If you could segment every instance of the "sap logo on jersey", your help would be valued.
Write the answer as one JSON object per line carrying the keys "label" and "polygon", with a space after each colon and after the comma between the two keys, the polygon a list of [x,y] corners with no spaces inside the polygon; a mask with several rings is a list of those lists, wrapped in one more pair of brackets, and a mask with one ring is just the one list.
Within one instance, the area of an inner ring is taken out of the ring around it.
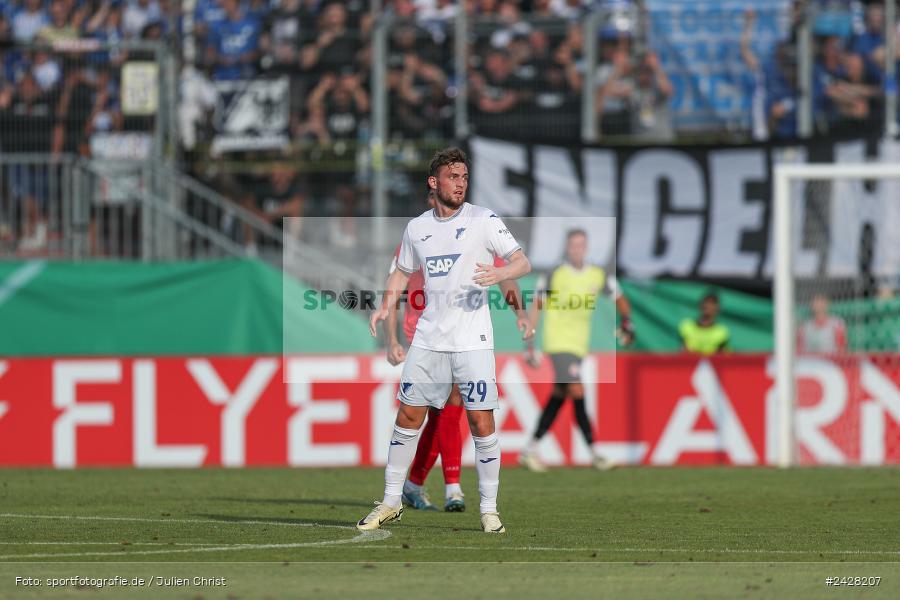
{"label": "sap logo on jersey", "polygon": [[425,263],[425,267],[429,276],[438,277],[447,276],[452,267],[460,256],[460,254],[452,254],[439,256],[427,257]]}

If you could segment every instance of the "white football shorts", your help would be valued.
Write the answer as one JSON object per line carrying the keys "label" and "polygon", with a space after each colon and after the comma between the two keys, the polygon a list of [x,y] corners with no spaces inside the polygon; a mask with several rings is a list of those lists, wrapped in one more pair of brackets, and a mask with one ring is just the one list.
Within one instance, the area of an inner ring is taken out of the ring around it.
{"label": "white football shorts", "polygon": [[469,410],[494,410],[499,407],[494,354],[493,349],[485,349],[455,352],[445,351],[435,351],[412,346],[408,350],[401,377],[398,398],[402,403],[412,406],[427,406],[441,409],[446,404],[453,384],[458,384],[465,408]]}

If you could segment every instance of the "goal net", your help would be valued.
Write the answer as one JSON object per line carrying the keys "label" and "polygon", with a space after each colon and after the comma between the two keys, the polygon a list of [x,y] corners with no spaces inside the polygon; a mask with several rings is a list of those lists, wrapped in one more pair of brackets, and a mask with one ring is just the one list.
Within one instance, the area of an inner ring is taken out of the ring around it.
{"label": "goal net", "polygon": [[833,164],[778,164],[775,169],[774,210],[775,256],[775,355],[771,368],[775,386],[768,412],[777,422],[778,439],[769,441],[776,446],[779,466],[822,464],[900,464],[900,248],[900,164],[837,163]]}

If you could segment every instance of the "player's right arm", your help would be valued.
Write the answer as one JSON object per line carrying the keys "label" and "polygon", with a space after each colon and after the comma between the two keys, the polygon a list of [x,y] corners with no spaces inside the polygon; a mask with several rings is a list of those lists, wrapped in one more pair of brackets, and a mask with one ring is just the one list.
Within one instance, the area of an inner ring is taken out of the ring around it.
{"label": "player's right arm", "polygon": [[387,340],[387,360],[392,365],[397,365],[405,360],[405,350],[403,346],[400,342],[397,335],[397,329],[399,310],[397,307],[388,312],[385,322],[385,329]]}
{"label": "player's right arm", "polygon": [[[534,298],[528,309],[529,316],[532,326],[536,332],[539,327],[541,314],[543,309],[545,295],[549,286],[549,281],[546,275],[541,275],[536,281]],[[527,341],[526,360],[530,366],[537,368],[540,364],[540,357],[535,347],[535,342],[536,336],[533,337]]]}
{"label": "player's right arm", "polygon": [[620,287],[615,276],[610,272],[607,277],[605,285],[609,293],[614,299],[615,305],[620,317],[620,324],[616,331],[616,336],[621,344],[626,347],[632,345],[635,339],[635,330],[631,319],[632,313],[630,303]]}
{"label": "player's right arm", "polygon": [[407,226],[394,264],[395,268],[390,273],[387,282],[386,289],[381,307],[373,313],[370,319],[370,332],[373,337],[377,337],[377,326],[379,322],[386,319],[391,311],[396,313],[401,294],[407,287],[409,278],[420,266],[413,248],[408,226]]}
{"label": "player's right arm", "polygon": [[389,275],[381,307],[373,313],[370,319],[370,332],[373,337],[377,337],[377,327],[379,322],[387,319],[390,313],[394,313],[393,319],[396,325],[396,318],[397,306],[401,296],[402,292],[406,289],[410,274],[399,268]]}
{"label": "player's right arm", "polygon": [[[400,301],[398,300],[392,310],[389,311],[384,324],[385,333],[387,340],[387,359],[390,364],[396,366],[405,360],[405,350],[403,346],[399,341],[397,334],[397,329]],[[391,264],[390,273],[393,273],[397,268],[396,255]],[[399,246],[397,252],[399,255]]]}
{"label": "player's right arm", "polygon": [[[536,336],[532,335],[526,342],[526,360],[529,365],[536,368],[540,365],[540,357],[535,347],[535,342]],[[529,318],[534,332],[536,332],[539,326],[541,310],[539,305],[540,301],[536,299],[529,308]]]}
{"label": "player's right arm", "polygon": [[517,321],[517,329],[523,333],[522,341],[531,342],[536,331],[531,322],[528,311],[524,305],[523,295],[519,286],[514,280],[506,280],[499,283],[502,294],[508,305],[514,309]]}

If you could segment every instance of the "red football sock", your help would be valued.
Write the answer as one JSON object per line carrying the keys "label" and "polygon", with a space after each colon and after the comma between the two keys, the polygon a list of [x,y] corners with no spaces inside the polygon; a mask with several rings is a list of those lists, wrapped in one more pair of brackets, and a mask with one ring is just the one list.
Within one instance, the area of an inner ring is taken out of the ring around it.
{"label": "red football sock", "polygon": [[460,421],[465,409],[461,406],[454,406],[448,405],[443,408],[438,427],[437,437],[439,443],[445,484],[459,483],[460,479],[461,453],[462,449],[462,436],[460,428]]}
{"label": "red football sock", "polygon": [[439,452],[438,436],[436,435],[440,420],[439,413],[431,412],[430,410],[426,425],[421,433],[415,456],[409,474],[408,479],[411,483],[422,486],[426,478],[437,459]]}

